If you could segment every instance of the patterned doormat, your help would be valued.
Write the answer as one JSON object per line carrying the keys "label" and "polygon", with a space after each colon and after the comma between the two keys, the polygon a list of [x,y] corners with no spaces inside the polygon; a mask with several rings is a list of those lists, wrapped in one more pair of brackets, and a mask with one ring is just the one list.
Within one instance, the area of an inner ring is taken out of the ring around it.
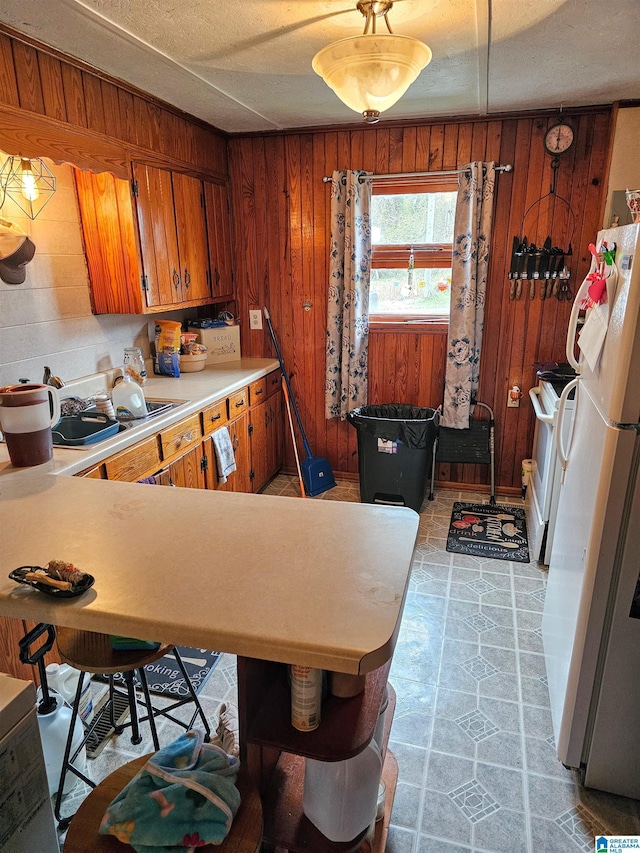
{"label": "patterned doormat", "polygon": [[[145,672],[150,692],[175,698],[182,698],[189,695],[174,654],[170,653],[145,666]],[[213,671],[220,657],[220,653],[196,648],[177,646],[179,652],[196,694],[200,691]],[[116,684],[124,684],[124,678],[117,672],[113,677]],[[96,674],[95,680],[107,682],[109,677]]]}
{"label": "patterned doormat", "polygon": [[526,526],[526,514],[524,508],[504,505],[472,504],[454,502],[446,548],[446,551],[488,558],[521,562],[529,562],[529,553]]}

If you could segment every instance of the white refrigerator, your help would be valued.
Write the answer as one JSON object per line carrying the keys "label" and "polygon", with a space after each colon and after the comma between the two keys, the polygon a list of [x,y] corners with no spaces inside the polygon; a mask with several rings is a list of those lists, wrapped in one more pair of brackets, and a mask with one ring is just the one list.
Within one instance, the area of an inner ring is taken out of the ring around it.
{"label": "white refrigerator", "polygon": [[[616,246],[615,265],[606,266],[615,298],[609,299],[606,334],[596,363],[591,349],[590,364],[583,355],[577,360],[579,377],[564,390],[563,397],[576,384],[574,424],[568,447],[558,448],[564,471],[545,600],[542,630],[557,756],[567,767],[580,768],[585,786],[640,799],[640,301],[640,223],[599,232],[596,248]],[[585,281],[577,294],[568,335],[567,354],[573,351],[578,310],[590,283]],[[563,417],[562,397],[558,417]]]}

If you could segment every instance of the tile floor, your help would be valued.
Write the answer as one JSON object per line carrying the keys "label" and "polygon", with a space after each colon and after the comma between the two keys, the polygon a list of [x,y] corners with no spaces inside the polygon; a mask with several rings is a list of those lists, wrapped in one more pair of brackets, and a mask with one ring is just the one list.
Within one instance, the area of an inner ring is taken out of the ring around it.
{"label": "tile floor", "polygon": [[[425,500],[421,514],[419,536],[407,600],[390,676],[398,698],[389,744],[399,762],[399,778],[386,853],[559,853],[593,852],[595,834],[640,835],[640,802],[582,788],[576,774],[562,767],[555,755],[541,638],[541,619],[547,573],[537,565],[485,559],[449,553],[444,549],[452,503],[456,500],[484,502],[487,495],[439,490],[433,503]],[[211,719],[216,719],[220,702],[235,700],[235,658],[224,654],[200,695]],[[89,773],[98,781],[123,762],[151,749],[149,741],[133,748],[125,734],[111,740],[98,758],[89,762]],[[358,483],[345,481],[315,499],[359,501]],[[300,495],[296,478],[280,475],[265,491],[274,495]],[[180,730],[166,720],[158,728],[164,743]],[[497,498],[502,504],[519,501]],[[84,796],[79,789],[73,799]]]}

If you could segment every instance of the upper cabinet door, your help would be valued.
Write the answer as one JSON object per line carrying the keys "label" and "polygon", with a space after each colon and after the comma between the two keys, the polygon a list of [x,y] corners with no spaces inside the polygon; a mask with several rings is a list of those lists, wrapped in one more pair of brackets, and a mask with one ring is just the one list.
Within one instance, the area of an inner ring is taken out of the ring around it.
{"label": "upper cabinet door", "polygon": [[175,218],[181,267],[183,302],[187,303],[196,300],[211,300],[211,287],[209,279],[209,262],[207,250],[207,234],[204,207],[204,199],[201,180],[174,171],[172,175]]}
{"label": "upper cabinet door", "polygon": [[142,298],[142,271],[137,252],[134,211],[131,200],[129,182],[116,178],[109,173],[94,173],[75,169],[77,194],[91,289],[92,310],[97,314],[133,314],[144,313],[146,307]]}
{"label": "upper cabinet door", "polygon": [[228,189],[226,185],[205,181],[204,186],[209,255],[213,297],[217,299],[230,299],[235,298],[235,290],[232,257],[232,228]]}
{"label": "upper cabinet door", "polygon": [[180,303],[184,300],[184,285],[178,248],[173,198],[172,177],[169,171],[134,163],[133,170],[141,253],[144,270],[146,303],[149,308]]}

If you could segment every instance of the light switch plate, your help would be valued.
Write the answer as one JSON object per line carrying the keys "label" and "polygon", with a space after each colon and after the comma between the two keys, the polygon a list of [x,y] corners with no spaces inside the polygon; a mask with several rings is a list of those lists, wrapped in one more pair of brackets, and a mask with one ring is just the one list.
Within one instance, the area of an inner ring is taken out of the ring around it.
{"label": "light switch plate", "polygon": [[250,329],[255,329],[259,330],[263,328],[262,321],[262,313],[259,309],[257,310],[249,310]]}

